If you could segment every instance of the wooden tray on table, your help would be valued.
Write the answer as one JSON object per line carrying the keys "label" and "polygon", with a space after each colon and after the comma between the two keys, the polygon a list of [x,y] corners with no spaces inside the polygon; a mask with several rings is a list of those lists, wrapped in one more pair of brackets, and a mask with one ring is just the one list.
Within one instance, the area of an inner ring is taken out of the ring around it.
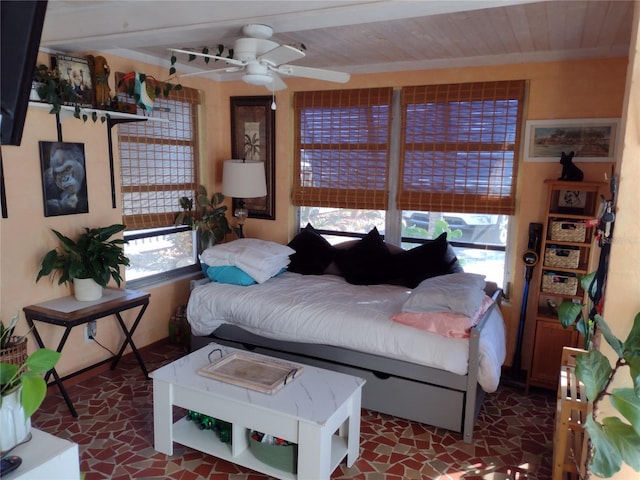
{"label": "wooden tray on table", "polygon": [[244,352],[232,352],[198,370],[198,374],[210,378],[268,394],[273,394],[302,373],[303,367],[299,365],[254,355]]}

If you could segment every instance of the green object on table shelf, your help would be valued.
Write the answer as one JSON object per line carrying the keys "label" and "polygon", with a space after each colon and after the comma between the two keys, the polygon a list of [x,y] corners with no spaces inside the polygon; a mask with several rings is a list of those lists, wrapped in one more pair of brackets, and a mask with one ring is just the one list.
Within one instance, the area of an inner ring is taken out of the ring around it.
{"label": "green object on table shelf", "polygon": [[216,433],[221,442],[226,443],[232,443],[231,427],[231,423],[219,420],[213,417],[189,410],[186,418],[188,421],[192,421],[202,430],[211,430]]}

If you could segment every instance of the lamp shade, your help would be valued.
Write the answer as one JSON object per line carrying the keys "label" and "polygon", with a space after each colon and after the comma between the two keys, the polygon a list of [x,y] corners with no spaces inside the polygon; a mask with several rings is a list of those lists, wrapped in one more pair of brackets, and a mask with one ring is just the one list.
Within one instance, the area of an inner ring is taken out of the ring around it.
{"label": "lamp shade", "polygon": [[264,162],[256,161],[234,160],[225,160],[223,167],[223,173],[222,192],[224,196],[239,198],[253,198],[262,197],[267,195],[265,170]]}

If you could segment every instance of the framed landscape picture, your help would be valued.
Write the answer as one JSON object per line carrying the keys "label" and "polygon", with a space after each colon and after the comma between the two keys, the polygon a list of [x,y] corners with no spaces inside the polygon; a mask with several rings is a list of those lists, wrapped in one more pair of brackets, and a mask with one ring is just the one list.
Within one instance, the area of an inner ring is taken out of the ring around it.
{"label": "framed landscape picture", "polygon": [[613,118],[595,119],[538,120],[526,121],[524,161],[533,162],[559,162],[562,153],[575,152],[574,162],[614,162],[616,157],[617,138],[619,127],[619,119]]}

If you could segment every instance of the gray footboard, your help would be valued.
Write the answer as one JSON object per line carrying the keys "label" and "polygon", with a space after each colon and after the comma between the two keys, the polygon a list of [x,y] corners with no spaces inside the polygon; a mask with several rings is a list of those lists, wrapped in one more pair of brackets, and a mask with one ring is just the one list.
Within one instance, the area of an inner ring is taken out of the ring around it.
{"label": "gray footboard", "polygon": [[[297,362],[312,365],[364,378],[367,382],[363,389],[362,407],[375,411],[462,433],[463,441],[472,443],[474,425],[480,408],[484,392],[477,383],[480,333],[490,312],[488,312],[471,332],[469,350],[470,361],[467,375],[459,375],[441,370],[365,353],[331,346],[273,340],[253,334],[233,325],[224,324],[208,337],[191,337],[191,348],[195,350],[213,342]],[[494,296],[497,301],[501,292],[497,291]]]}

